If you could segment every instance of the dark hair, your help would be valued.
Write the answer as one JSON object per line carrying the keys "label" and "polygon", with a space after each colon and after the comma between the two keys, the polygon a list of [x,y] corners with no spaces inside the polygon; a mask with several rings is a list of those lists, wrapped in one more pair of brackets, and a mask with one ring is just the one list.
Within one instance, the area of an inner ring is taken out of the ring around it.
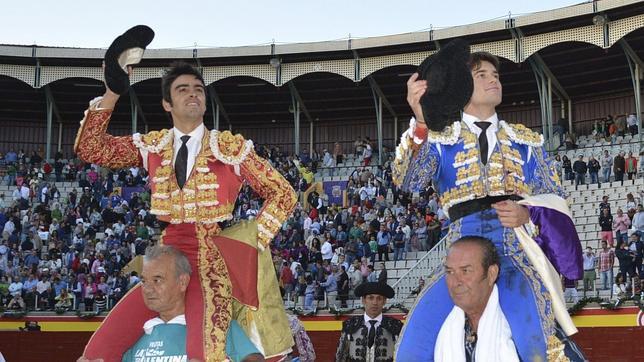
{"label": "dark hair", "polygon": [[449,247],[449,249],[460,243],[472,243],[478,245],[482,249],[483,253],[482,266],[486,274],[490,266],[495,265],[500,266],[500,259],[499,255],[495,246],[491,240],[480,236],[469,235],[467,236],[463,236],[457,240],[452,243]]}
{"label": "dark hair", "polygon": [[488,52],[482,51],[477,52],[470,53],[470,58],[468,63],[471,71],[477,70],[480,68],[483,61],[486,61],[492,64],[498,73],[500,67],[500,63],[497,57],[492,54]]}
{"label": "dark hair", "polygon": [[197,79],[201,81],[205,87],[205,82],[201,73],[196,68],[189,64],[185,62],[178,61],[172,63],[165,73],[162,78],[162,94],[163,100],[167,101],[168,103],[172,104],[171,95],[171,85],[179,76],[184,75],[193,75]]}

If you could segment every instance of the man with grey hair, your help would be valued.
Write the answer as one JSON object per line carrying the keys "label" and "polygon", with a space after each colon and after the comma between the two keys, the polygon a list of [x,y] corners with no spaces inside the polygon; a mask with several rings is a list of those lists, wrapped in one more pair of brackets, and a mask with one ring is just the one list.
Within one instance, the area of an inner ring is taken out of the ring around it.
{"label": "man with grey hair", "polygon": [[[188,286],[191,281],[192,268],[188,259],[181,251],[171,246],[153,246],[146,249],[141,276],[141,293],[145,306],[159,315],[147,321],[143,327],[144,333],[138,340],[122,357],[122,361],[136,361],[159,356],[180,360],[187,360],[186,345],[186,310],[185,299]],[[226,336],[226,353],[230,361],[264,361],[263,357],[258,350],[248,338],[236,321],[232,321]],[[82,358],[78,361],[88,361]]]}

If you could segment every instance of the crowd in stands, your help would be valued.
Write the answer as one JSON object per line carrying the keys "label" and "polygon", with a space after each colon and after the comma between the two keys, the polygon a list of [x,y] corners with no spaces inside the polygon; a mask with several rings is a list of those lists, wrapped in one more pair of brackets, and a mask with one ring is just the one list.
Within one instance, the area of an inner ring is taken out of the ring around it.
{"label": "crowd in stands", "polygon": [[631,180],[636,178],[638,173],[638,167],[644,160],[644,154],[640,154],[638,158],[630,151],[626,157],[625,152],[621,151],[613,157],[606,149],[602,155],[597,158],[591,155],[585,160],[584,156],[580,154],[574,162],[565,155],[561,156],[559,154],[555,155],[553,164],[558,173],[561,180],[568,180],[573,181],[576,186],[586,184],[586,174],[590,175],[590,184],[598,184],[611,181],[611,174],[614,174],[614,181],[623,181],[626,179]]}
{"label": "crowd in stands", "polygon": [[[65,160],[60,152],[49,163],[35,150],[29,157],[23,152],[9,152],[0,156],[0,183],[10,187],[12,197],[0,199],[0,308],[23,310],[76,310],[99,311],[109,309],[139,280],[135,272],[124,273],[123,269],[135,256],[144,254],[146,247],[155,243],[158,226],[155,218],[149,211],[150,194],[147,188],[147,175],[144,169],[134,168],[112,171],[75,159]],[[370,166],[373,149],[369,139],[356,141],[355,153],[362,161],[350,174],[346,189],[348,205],[329,204],[328,197],[315,191],[305,193],[313,183],[316,170],[323,167],[342,167],[345,157],[339,144],[335,146],[332,155],[328,150],[310,155],[305,150],[298,157],[281,152],[279,148],[257,147],[257,152],[285,176],[303,200],[276,236],[272,248],[277,276],[286,300],[304,299],[307,309],[326,296],[329,305],[346,307],[355,287],[366,280],[387,281],[386,260],[405,260],[407,252],[428,250],[439,241],[447,226],[447,219],[431,186],[415,200],[392,186],[389,162],[381,166]],[[239,194],[232,222],[255,217],[262,206],[262,199],[246,184]],[[125,187],[140,187],[124,199],[120,190]],[[60,191],[62,181],[70,182]]]}
{"label": "crowd in stands", "polygon": [[[0,307],[7,309],[30,310],[56,310],[83,309],[91,311],[104,310],[115,304],[138,280],[136,273],[123,274],[122,269],[134,256],[143,254],[146,247],[153,242],[155,219],[149,212],[149,192],[142,187],[148,182],[145,170],[137,168],[125,169],[114,172],[75,160],[65,161],[58,152],[50,165],[36,150],[28,157],[21,151],[7,153],[0,158],[0,173],[2,184],[14,188],[10,199],[2,197],[0,220]],[[142,192],[134,192],[126,199],[122,198],[118,187],[141,187]],[[76,187],[65,193],[58,189],[55,182],[70,181]]]}
{"label": "crowd in stands", "polygon": [[[317,301],[327,299],[326,306],[347,307],[347,299],[352,298],[355,287],[365,281],[387,281],[387,272],[384,261],[404,260],[407,252],[430,250],[447,230],[448,220],[441,208],[439,200],[431,187],[421,193],[417,200],[411,200],[410,195],[401,192],[392,184],[390,167],[391,155],[383,154],[388,161],[382,166],[369,166],[373,153],[370,139],[355,141],[355,156],[361,159],[360,165],[350,171],[346,187],[347,205],[329,204],[328,196],[317,192],[305,193],[312,181],[314,173],[320,168],[342,167],[346,158],[339,144],[335,144],[332,155],[326,148],[321,154],[304,150],[298,158],[283,154],[277,149],[262,148],[261,154],[272,162],[275,167],[282,171],[301,196],[302,203],[298,204],[294,212],[276,236],[273,243],[274,262],[285,299],[297,303],[306,309],[314,309]],[[258,196],[249,188],[244,188],[239,198],[238,218],[252,217],[261,206]]]}
{"label": "crowd in stands", "polygon": [[[608,141],[612,144],[616,143],[618,137],[622,137],[629,134],[633,136],[637,135],[639,130],[638,119],[634,113],[619,115],[608,115],[602,119],[598,119],[593,122],[593,127],[590,135],[597,141],[604,139]],[[558,135],[560,142],[560,147],[564,147],[567,150],[578,149],[577,136],[574,130],[570,130],[567,118],[561,118],[553,126],[553,135]]]}
{"label": "crowd in stands", "polygon": [[[618,207],[614,212],[608,196],[604,196],[598,207],[598,221],[600,229],[599,234],[600,247],[595,250],[589,244],[586,248],[583,257],[584,274],[583,281],[583,293],[585,298],[587,292],[596,291],[608,291],[612,299],[620,299],[636,297],[641,297],[642,283],[644,276],[643,260],[644,256],[644,208],[641,203],[644,198],[644,190],[640,190],[636,197],[631,193],[627,193],[625,211]],[[580,299],[576,290],[576,281],[564,280],[567,301],[576,302]],[[599,284],[595,285],[598,274],[600,278]],[[614,275],[615,265],[619,271]]]}

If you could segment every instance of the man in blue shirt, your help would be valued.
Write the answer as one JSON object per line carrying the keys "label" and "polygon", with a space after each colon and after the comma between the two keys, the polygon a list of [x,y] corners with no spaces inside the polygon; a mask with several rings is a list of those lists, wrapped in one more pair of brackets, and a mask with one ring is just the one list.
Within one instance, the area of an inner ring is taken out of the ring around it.
{"label": "man in blue shirt", "polygon": [[327,305],[330,307],[335,306],[335,302],[338,294],[337,289],[337,278],[335,275],[336,267],[332,265],[332,270],[330,271],[325,270],[326,277],[326,281],[319,284],[320,286],[324,288],[327,296]]}
{"label": "man in blue shirt", "polygon": [[386,224],[382,223],[380,226],[380,230],[377,235],[378,253],[378,261],[383,261],[383,253],[386,261],[389,261],[389,255],[388,257],[389,249],[389,244],[391,240],[391,236],[389,232],[386,227]]}

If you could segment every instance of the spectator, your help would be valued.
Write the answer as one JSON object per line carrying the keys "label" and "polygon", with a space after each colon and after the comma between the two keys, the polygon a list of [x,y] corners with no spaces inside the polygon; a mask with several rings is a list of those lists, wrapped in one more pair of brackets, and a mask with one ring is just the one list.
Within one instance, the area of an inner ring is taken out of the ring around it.
{"label": "spectator", "polygon": [[340,265],[340,272],[338,276],[338,296],[340,300],[342,308],[347,308],[347,300],[349,296],[350,284],[349,277],[346,271],[345,265]]}
{"label": "spectator", "polygon": [[14,277],[9,277],[8,281],[9,283],[8,291],[11,296],[22,295],[23,287],[23,283],[18,278],[14,279],[12,278]]}
{"label": "spectator", "polygon": [[371,142],[368,136],[366,139],[364,143],[363,144],[363,150],[362,154],[363,160],[363,166],[369,166],[372,158],[372,149]]}
{"label": "spectator", "polygon": [[36,286],[36,290],[38,299],[38,309],[49,309],[53,304],[54,297],[50,281],[48,275],[42,275]]}
{"label": "spectator", "polygon": [[615,280],[612,289],[612,294],[615,298],[620,299],[626,298],[627,296],[627,292],[626,283],[624,275],[620,271],[615,278]]}
{"label": "spectator", "polygon": [[380,270],[378,274],[377,281],[377,282],[385,284],[387,284],[388,275],[385,263],[380,263]]}
{"label": "spectator", "polygon": [[574,162],[573,166],[573,170],[575,173],[575,184],[576,186],[580,184],[582,185],[585,184],[585,175],[588,169],[586,162],[583,161],[583,157],[581,154],[578,158],[578,160]]}
{"label": "spectator", "polygon": [[565,180],[573,180],[572,164],[568,157],[565,154],[562,158],[562,167],[564,171],[565,176]]}
{"label": "spectator", "polygon": [[325,260],[329,262],[330,262],[333,257],[333,249],[329,239],[325,239],[322,245],[320,250],[322,259],[323,261]]}
{"label": "spectator", "polygon": [[394,261],[405,260],[403,255],[405,248],[405,234],[401,226],[397,226],[395,233],[393,236],[394,250]]}
{"label": "spectator", "polygon": [[615,123],[617,136],[621,136],[622,138],[625,134],[626,130],[626,121],[625,117],[621,116],[616,116],[615,119]]}
{"label": "spectator", "polygon": [[633,233],[629,238],[629,250],[633,253],[635,257],[633,263],[634,275],[638,276],[643,273],[642,267],[642,263],[644,255],[644,244],[640,239],[639,235],[637,233]]}
{"label": "spectator", "polygon": [[613,163],[613,168],[615,176],[615,181],[623,181],[623,177],[626,169],[625,159],[624,156],[624,152],[622,151],[616,156],[615,157]]}
{"label": "spectator", "polygon": [[629,152],[627,158],[625,158],[625,171],[628,175],[628,179],[631,180],[635,178],[637,171],[637,163],[638,161],[636,157],[634,157],[632,152]]}
{"label": "spectator", "polygon": [[288,265],[288,261],[284,261],[281,268],[280,277],[280,283],[279,283],[282,288],[284,293],[283,293],[286,298],[286,300],[291,301],[291,294],[294,288],[294,281],[295,279],[293,273]]}
{"label": "spectator", "polygon": [[94,281],[94,279],[91,275],[87,277],[85,285],[83,287],[83,300],[85,304],[85,311],[92,311],[94,307],[94,300],[98,291],[97,285]]}
{"label": "spectator", "polygon": [[579,299],[577,288],[577,281],[575,280],[571,280],[564,277],[562,277],[562,282],[564,289],[564,297],[566,302],[576,303],[580,300]]}
{"label": "spectator", "polygon": [[613,168],[613,157],[611,157],[608,151],[609,150],[604,150],[604,154],[601,158],[601,167],[604,180],[603,182],[610,182],[610,179],[611,171]]}
{"label": "spectator", "polygon": [[313,302],[315,299],[316,290],[316,286],[311,275],[309,275],[305,277],[306,283],[306,288],[304,292],[304,309],[307,310],[312,310],[313,308]]}
{"label": "spectator", "polygon": [[628,230],[631,224],[629,217],[625,214],[623,212],[621,208],[617,208],[617,215],[613,221],[613,228],[616,233],[617,244],[617,248],[619,248],[621,243],[626,243],[628,235]]}
{"label": "spectator", "polygon": [[632,220],[637,210],[638,201],[636,201],[632,193],[628,193],[626,196],[626,208],[628,217]]}
{"label": "spectator", "polygon": [[633,266],[635,258],[634,253],[629,250],[629,246],[626,242],[619,244],[618,242],[618,247],[616,249],[615,254],[619,262],[620,275],[619,273],[618,276],[621,275],[625,278],[630,275],[632,277],[634,274],[634,270]]}
{"label": "spectator", "polygon": [[336,307],[336,301],[338,294],[338,288],[337,279],[335,275],[335,266],[330,270],[325,270],[324,275],[326,276],[326,280],[319,284],[324,290],[326,294],[327,298],[327,307]]}
{"label": "spectator", "polygon": [[373,265],[369,264],[371,265],[368,265],[368,275],[366,279],[367,282],[377,282],[378,280],[378,276],[374,269]]}
{"label": "spectator", "polygon": [[595,265],[596,257],[591,247],[589,245],[583,255],[583,262],[584,274],[583,278],[584,288],[584,297],[586,296],[586,292],[594,290],[594,284],[596,277]]}
{"label": "spectator", "polygon": [[568,121],[563,117],[558,120],[556,125],[553,128],[553,134],[557,134],[559,135],[560,143],[560,148],[564,143],[564,137],[565,135],[568,131]]}
{"label": "spectator", "polygon": [[343,163],[343,159],[344,157],[342,147],[340,143],[338,142],[337,141],[334,145],[333,155],[334,155],[336,165],[339,165]]}
{"label": "spectator", "polygon": [[638,120],[634,113],[628,115],[626,121],[628,128],[628,129],[632,136],[634,136],[638,134]]}
{"label": "spectator", "polygon": [[385,224],[380,224],[380,230],[377,235],[377,243],[378,261],[383,261],[383,255],[384,253],[385,260],[389,262],[389,255],[388,257],[389,252],[390,244],[392,238],[390,233],[387,229]]}
{"label": "spectator", "polygon": [[565,138],[564,142],[565,144],[566,150],[573,150],[578,148],[577,144],[576,143],[576,138],[573,132],[567,132]]}
{"label": "spectator", "polygon": [[640,238],[644,235],[644,209],[642,205],[643,204],[639,204],[638,203],[636,212],[633,216],[632,222],[632,226],[636,233],[639,234]]}
{"label": "spectator", "polygon": [[606,209],[608,211],[608,215],[612,215],[611,211],[611,207],[610,205],[608,196],[604,195],[602,198],[602,201],[599,206],[599,215],[601,215],[603,214],[603,210]]}
{"label": "spectator", "polygon": [[350,286],[350,293],[360,284],[362,283],[364,279],[362,275],[361,267],[361,263],[357,258],[352,264],[349,269],[348,271]]}
{"label": "spectator", "polygon": [[615,255],[612,249],[613,248],[609,248],[606,241],[602,239],[601,244],[602,247],[599,253],[599,271],[601,276],[602,286],[603,286],[602,290],[608,290],[610,281],[613,280],[613,271]]}
{"label": "spectator", "polygon": [[7,306],[7,309],[12,310],[21,310],[26,311],[26,303],[20,294],[17,294],[12,297]]}
{"label": "spectator", "polygon": [[62,289],[60,294],[55,298],[56,303],[55,304],[55,308],[57,309],[70,310],[72,306],[72,300],[73,300],[72,296],[68,293],[67,289]]}
{"label": "spectator", "polygon": [[22,293],[29,308],[35,307],[35,303],[37,292],[37,286],[38,280],[34,274],[30,274],[27,280],[23,284],[23,291]]}
{"label": "spectator", "polygon": [[601,167],[599,161],[594,158],[595,157],[591,155],[589,158],[588,165],[588,172],[590,176],[591,180],[591,183],[599,183],[599,179],[598,174]]}

